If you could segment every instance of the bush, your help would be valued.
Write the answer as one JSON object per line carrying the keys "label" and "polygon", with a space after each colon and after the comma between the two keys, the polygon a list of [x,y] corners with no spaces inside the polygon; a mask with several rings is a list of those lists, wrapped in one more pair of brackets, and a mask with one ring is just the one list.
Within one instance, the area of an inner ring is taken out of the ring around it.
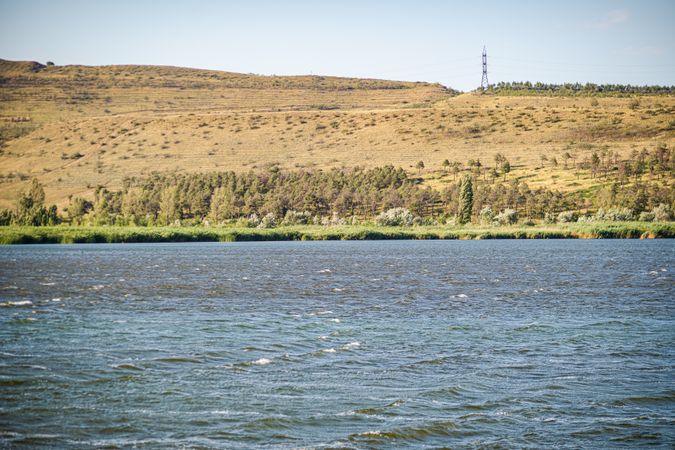
{"label": "bush", "polygon": [[480,211],[479,216],[480,223],[484,225],[490,225],[494,223],[496,214],[495,213],[490,206],[486,206]]}
{"label": "bush", "polygon": [[515,210],[507,208],[495,217],[496,222],[500,225],[511,225],[516,223],[518,219],[517,213]]}
{"label": "bush", "polygon": [[612,208],[604,212],[603,218],[599,220],[614,221],[630,221],[635,219],[635,215],[632,209],[628,208]]}
{"label": "bush", "polygon": [[557,217],[557,221],[560,223],[568,223],[577,222],[579,217],[578,213],[574,211],[565,211],[560,213]]}
{"label": "bush", "polygon": [[1,209],[0,212],[0,226],[7,226],[11,225],[13,220],[14,216],[11,210],[7,209]]}
{"label": "bush", "polygon": [[381,226],[411,226],[413,223],[414,217],[410,211],[404,208],[392,208],[376,216],[375,221],[376,225]]}
{"label": "bush", "polygon": [[275,215],[272,213],[267,213],[260,221],[260,222],[257,226],[257,228],[262,229],[274,228],[276,225]]}
{"label": "bush", "polygon": [[543,223],[548,224],[555,224],[557,221],[556,215],[552,213],[545,213],[543,220]]}
{"label": "bush", "polygon": [[673,214],[671,209],[668,205],[664,204],[660,204],[660,205],[656,207],[651,211],[654,215],[654,220],[659,221],[669,221],[673,219]]}
{"label": "bush", "polygon": [[282,226],[305,225],[311,222],[312,218],[311,214],[308,211],[298,212],[289,209],[286,213],[281,223]]}
{"label": "bush", "polygon": [[639,221],[648,222],[650,222],[654,221],[655,218],[655,214],[652,212],[641,212],[639,216]]}
{"label": "bush", "polygon": [[344,219],[339,217],[337,213],[335,211],[330,217],[326,216],[322,217],[320,223],[321,225],[326,226],[335,226],[346,225],[348,222]]}
{"label": "bush", "polygon": [[249,228],[256,228],[259,224],[260,226],[260,219],[256,213],[252,213],[248,218],[239,219],[244,223],[241,224]]}

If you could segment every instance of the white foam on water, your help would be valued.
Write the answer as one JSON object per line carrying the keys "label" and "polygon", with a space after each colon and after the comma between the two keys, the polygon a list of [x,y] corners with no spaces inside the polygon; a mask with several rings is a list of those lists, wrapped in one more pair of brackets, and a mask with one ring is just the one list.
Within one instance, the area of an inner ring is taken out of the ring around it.
{"label": "white foam on water", "polygon": [[53,298],[52,297],[51,302],[61,302],[61,298]]}
{"label": "white foam on water", "polygon": [[26,306],[33,305],[32,301],[28,300],[22,300],[20,301],[9,301],[4,303],[0,303],[0,306]]}
{"label": "white foam on water", "polygon": [[249,277],[242,277],[241,279],[244,281],[248,281],[249,279]]}
{"label": "white foam on water", "polygon": [[318,339],[321,340],[326,340],[330,337],[323,335],[321,336],[319,336]]}
{"label": "white foam on water", "polygon": [[95,285],[90,289],[96,290],[100,290],[104,288],[105,286],[101,284],[97,284],[99,285]]}
{"label": "white foam on water", "polygon": [[260,359],[253,361],[252,364],[257,365],[267,365],[272,363],[272,360],[270,359],[264,358],[260,358]]}
{"label": "white foam on water", "polygon": [[335,353],[336,351],[337,350],[333,348],[329,348],[327,349],[323,349],[322,352],[327,353]]}
{"label": "white foam on water", "polygon": [[336,318],[332,318],[334,319],[329,319],[330,322],[339,323],[341,322],[340,319]]}
{"label": "white foam on water", "polygon": [[335,292],[340,292],[344,291],[344,288],[333,288],[332,290]]}
{"label": "white foam on water", "polygon": [[376,431],[369,431],[363,432],[358,435],[362,436],[380,436],[382,435],[381,431],[374,430]]}
{"label": "white foam on water", "polygon": [[315,313],[318,315],[324,315],[333,314],[333,312],[329,310],[324,310],[326,311],[319,311]]}
{"label": "white foam on water", "polygon": [[469,297],[465,294],[459,294],[455,296],[458,298],[465,298]]}
{"label": "white foam on water", "polygon": [[53,286],[57,283],[53,282],[41,282],[38,284],[45,286]]}
{"label": "white foam on water", "polygon": [[359,347],[360,347],[360,343],[355,341],[355,342],[348,343],[341,347],[342,350],[345,350],[350,351]]}
{"label": "white foam on water", "polygon": [[333,272],[329,269],[323,269],[321,270],[320,270],[316,273],[331,273]]}

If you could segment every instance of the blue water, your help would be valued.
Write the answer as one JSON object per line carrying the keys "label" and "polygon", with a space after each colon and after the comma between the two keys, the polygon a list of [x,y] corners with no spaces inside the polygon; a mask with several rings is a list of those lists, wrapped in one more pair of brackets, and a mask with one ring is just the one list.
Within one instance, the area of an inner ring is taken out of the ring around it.
{"label": "blue water", "polygon": [[675,241],[397,241],[393,242],[293,242],[275,243],[21,246],[0,249],[0,447],[23,448],[379,448],[498,447],[633,448],[651,445],[672,448],[675,443]]}

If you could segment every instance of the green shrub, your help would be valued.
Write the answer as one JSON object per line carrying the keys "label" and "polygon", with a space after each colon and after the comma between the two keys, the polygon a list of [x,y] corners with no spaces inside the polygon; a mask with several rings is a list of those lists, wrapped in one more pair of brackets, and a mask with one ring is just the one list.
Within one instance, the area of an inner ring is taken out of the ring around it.
{"label": "green shrub", "polygon": [[655,218],[655,214],[652,212],[642,212],[641,214],[640,212],[639,219],[637,220],[644,222],[653,222]]}
{"label": "green shrub", "polygon": [[548,224],[555,224],[557,221],[556,215],[552,213],[548,212],[544,215],[543,223]]}

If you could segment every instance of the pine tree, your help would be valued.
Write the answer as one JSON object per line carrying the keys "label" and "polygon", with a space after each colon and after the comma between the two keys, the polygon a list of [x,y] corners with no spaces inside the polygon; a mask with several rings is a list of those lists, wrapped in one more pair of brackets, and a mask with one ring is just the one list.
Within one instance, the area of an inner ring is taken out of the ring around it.
{"label": "pine tree", "polygon": [[473,189],[471,176],[465,175],[460,182],[459,195],[459,201],[458,222],[461,224],[465,224],[471,222],[471,217],[473,205]]}

